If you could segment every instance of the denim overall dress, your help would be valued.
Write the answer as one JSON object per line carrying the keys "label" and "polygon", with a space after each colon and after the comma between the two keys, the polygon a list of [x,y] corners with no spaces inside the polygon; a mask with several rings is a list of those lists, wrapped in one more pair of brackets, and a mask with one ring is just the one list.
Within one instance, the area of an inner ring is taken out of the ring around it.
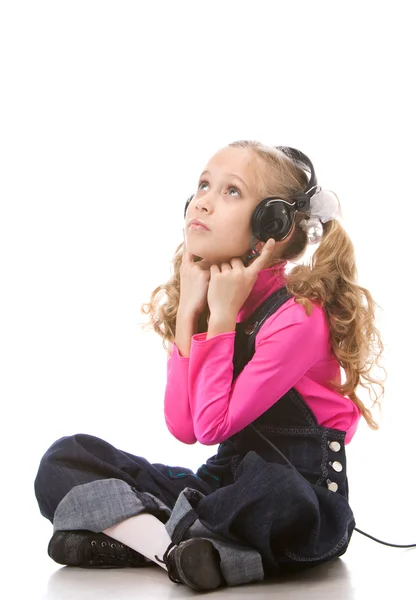
{"label": "denim overall dress", "polygon": [[[354,517],[348,502],[348,483],[346,471],[345,432],[319,426],[314,415],[299,393],[293,387],[254,422],[221,443],[217,451],[195,473],[189,468],[148,462],[146,458],[128,453],[95,436],[80,434],[59,438],[42,457],[35,482],[35,492],[41,513],[52,522],[55,531],[82,529],[98,532],[125,519],[143,512],[151,513],[163,522],[174,543],[194,537],[208,538],[220,553],[222,574],[228,586],[258,581],[285,571],[314,566],[340,556],[346,551],[355,525]],[[244,322],[236,324],[233,379],[237,376],[254,355],[254,339],[263,322],[291,297],[284,286],[272,294]]]}

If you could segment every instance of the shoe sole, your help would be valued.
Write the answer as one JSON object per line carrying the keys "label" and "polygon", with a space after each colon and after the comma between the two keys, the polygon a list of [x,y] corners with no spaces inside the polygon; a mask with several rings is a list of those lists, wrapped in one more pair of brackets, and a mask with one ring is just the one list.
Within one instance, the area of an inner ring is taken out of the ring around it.
{"label": "shoe sole", "polygon": [[182,541],[175,550],[175,561],[180,578],[190,587],[195,590],[201,590],[214,589],[225,583],[220,568],[220,558],[218,552],[209,540],[194,538],[190,540]]}

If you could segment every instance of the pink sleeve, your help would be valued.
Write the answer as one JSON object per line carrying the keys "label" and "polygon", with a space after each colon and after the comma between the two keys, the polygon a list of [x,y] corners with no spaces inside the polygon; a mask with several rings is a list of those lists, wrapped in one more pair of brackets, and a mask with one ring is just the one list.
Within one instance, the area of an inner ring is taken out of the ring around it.
{"label": "pink sleeve", "polygon": [[167,381],[164,399],[164,412],[166,425],[174,437],[186,444],[194,444],[197,440],[194,433],[193,422],[189,404],[188,383],[189,357],[182,357],[176,344],[174,342],[172,350],[172,355],[168,358],[167,365]]}
{"label": "pink sleeve", "polygon": [[329,331],[323,310],[318,305],[314,305],[311,316],[306,315],[304,308],[291,299],[265,322],[256,336],[256,349],[252,358],[233,383],[233,356],[235,331],[219,334],[206,341],[206,333],[196,334],[192,337],[189,365],[188,382],[189,400],[193,419],[195,436],[200,443],[210,445],[220,443],[252,422],[262,414],[291,388],[327,350]]}

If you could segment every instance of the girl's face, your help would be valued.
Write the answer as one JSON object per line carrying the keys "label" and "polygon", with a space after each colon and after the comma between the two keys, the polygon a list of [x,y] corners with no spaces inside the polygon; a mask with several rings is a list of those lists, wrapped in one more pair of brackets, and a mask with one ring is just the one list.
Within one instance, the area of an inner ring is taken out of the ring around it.
{"label": "girl's face", "polygon": [[[250,242],[251,238],[251,217],[255,208],[262,198],[259,192],[255,169],[257,164],[253,151],[245,148],[225,147],[218,152],[209,160],[200,177],[194,197],[188,207],[185,220],[184,232],[185,240],[188,251],[212,264],[228,262],[234,257],[242,258],[251,252]],[[190,221],[195,218],[201,220],[208,226],[209,230],[189,226]],[[255,241],[255,247],[260,251],[264,243]]]}

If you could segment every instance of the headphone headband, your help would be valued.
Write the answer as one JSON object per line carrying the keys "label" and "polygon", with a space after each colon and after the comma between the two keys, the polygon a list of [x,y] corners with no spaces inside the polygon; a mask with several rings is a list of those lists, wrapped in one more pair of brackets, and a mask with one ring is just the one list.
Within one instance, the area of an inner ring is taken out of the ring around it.
{"label": "headphone headband", "polygon": [[281,146],[276,146],[275,148],[281,151],[293,161],[299,165],[303,170],[307,169],[310,174],[308,183],[304,192],[296,194],[295,199],[297,203],[297,209],[303,212],[310,212],[310,200],[315,193],[317,186],[317,180],[313,164],[312,163],[308,156],[299,150],[291,147]]}

